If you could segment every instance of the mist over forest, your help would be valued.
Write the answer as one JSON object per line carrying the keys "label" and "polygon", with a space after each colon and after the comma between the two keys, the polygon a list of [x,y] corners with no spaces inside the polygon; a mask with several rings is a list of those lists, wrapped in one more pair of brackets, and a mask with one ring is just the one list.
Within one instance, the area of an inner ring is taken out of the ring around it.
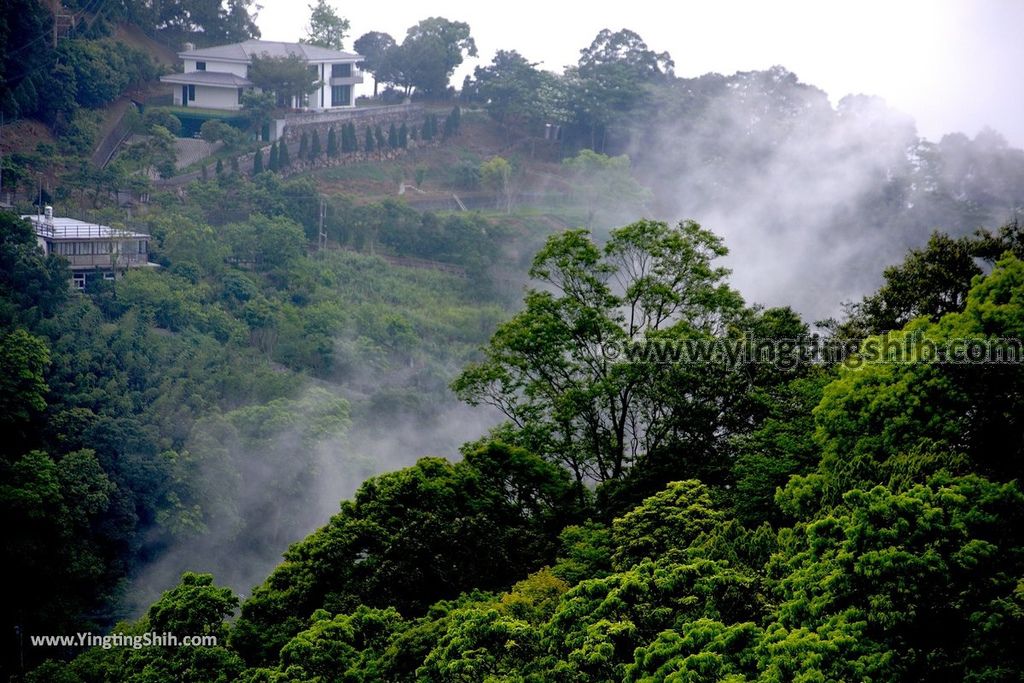
{"label": "mist over forest", "polygon": [[[254,2],[89,3],[12,0],[0,16],[0,430],[0,517],[10,596],[0,617],[0,681],[655,681],[1019,680],[1024,674],[1024,452],[1024,231],[1024,154],[991,129],[923,139],[911,118],[869,94],[827,93],[783,67],[680,78],[673,56],[625,27],[602,30],[560,74],[542,68],[508,44],[459,83],[452,76],[478,49],[469,23],[434,15],[412,24],[405,35],[351,34],[349,21],[325,0],[311,5],[306,37],[287,56],[255,55],[230,111],[191,105],[178,52],[259,39]],[[312,46],[351,61],[329,88],[357,87],[353,107],[317,108],[328,90],[299,55]],[[208,638],[193,648],[142,641],[156,632]],[[83,220],[73,243],[56,236],[64,219]],[[77,640],[79,633],[122,638],[114,648]]]}

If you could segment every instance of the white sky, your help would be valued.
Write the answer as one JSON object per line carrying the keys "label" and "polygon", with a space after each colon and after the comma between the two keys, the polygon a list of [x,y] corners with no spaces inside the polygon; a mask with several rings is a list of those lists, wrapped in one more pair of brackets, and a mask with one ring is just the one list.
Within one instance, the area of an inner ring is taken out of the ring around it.
{"label": "white sky", "polygon": [[[512,49],[556,72],[577,60],[579,53],[602,28],[628,28],[640,34],[653,50],[671,52],[679,76],[695,76],[711,71],[727,74],[782,64],[804,81],[826,90],[834,103],[849,92],[881,96],[892,106],[913,116],[921,134],[935,141],[946,132],[961,131],[972,136],[986,124],[1002,132],[1013,145],[1024,147],[1024,0],[779,0],[651,1],[574,3],[530,0],[506,3],[471,0],[445,0],[342,3],[330,0],[338,13],[352,22],[346,47],[369,30],[385,31],[401,42],[407,28],[428,15],[468,22],[481,56],[467,61],[452,80],[456,88],[477,63],[488,63],[497,49]],[[263,0],[258,22],[264,39],[293,41],[304,35],[308,16],[301,0]]]}

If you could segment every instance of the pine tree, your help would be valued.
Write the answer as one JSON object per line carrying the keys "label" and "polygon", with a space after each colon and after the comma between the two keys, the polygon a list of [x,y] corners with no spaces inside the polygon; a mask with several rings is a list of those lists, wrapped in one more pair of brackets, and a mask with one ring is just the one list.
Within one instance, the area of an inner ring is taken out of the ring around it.
{"label": "pine tree", "polygon": [[232,172],[236,174],[239,173],[239,166],[237,156],[232,155],[230,164]]}
{"label": "pine tree", "polygon": [[308,134],[304,131],[301,136],[300,141],[300,146],[298,154],[298,159],[303,162],[308,157],[309,145]]}
{"label": "pine tree", "polygon": [[388,134],[388,144],[391,149],[397,149],[399,146],[398,134],[397,129],[394,123],[392,122],[389,129]]}
{"label": "pine tree", "polygon": [[216,163],[215,172],[216,176],[220,177],[223,173],[223,166],[222,159],[218,158]]}
{"label": "pine tree", "polygon": [[443,134],[443,139],[447,140],[449,138],[458,134],[460,125],[461,115],[460,108],[456,105],[445,119]]}
{"label": "pine tree", "polygon": [[263,157],[261,149],[257,149],[254,157],[252,175],[255,176],[264,171]]}
{"label": "pine tree", "polygon": [[272,172],[277,173],[280,167],[279,162],[279,154],[277,141],[275,141],[272,145],[270,150],[268,162],[268,169]]}
{"label": "pine tree", "polygon": [[368,126],[365,131],[365,151],[370,154],[374,149],[374,138],[373,133]]}
{"label": "pine tree", "polygon": [[205,182],[208,178],[208,172],[205,163],[201,166],[201,179]]}
{"label": "pine tree", "polygon": [[312,135],[309,153],[309,160],[314,163],[320,156],[322,152],[321,144],[318,131],[314,130]]}
{"label": "pine tree", "polygon": [[351,152],[358,152],[358,137],[355,125],[352,121],[348,124],[349,136],[349,143]]}
{"label": "pine tree", "polygon": [[398,146],[403,149],[407,149],[408,139],[408,129],[407,124],[403,122],[398,130]]}
{"label": "pine tree", "polygon": [[457,135],[460,133],[461,125],[461,109],[459,106],[455,106],[449,116],[452,120],[453,135]]}
{"label": "pine tree", "polygon": [[338,156],[338,143],[334,128],[330,127],[328,132],[326,153],[328,158],[333,158]]}
{"label": "pine tree", "polygon": [[278,162],[279,170],[283,171],[290,166],[290,160],[287,142],[284,138],[279,141],[279,157]]}
{"label": "pine tree", "polygon": [[378,125],[376,128],[374,133],[376,146],[379,152],[383,151],[386,143],[386,139],[383,133],[382,127]]}

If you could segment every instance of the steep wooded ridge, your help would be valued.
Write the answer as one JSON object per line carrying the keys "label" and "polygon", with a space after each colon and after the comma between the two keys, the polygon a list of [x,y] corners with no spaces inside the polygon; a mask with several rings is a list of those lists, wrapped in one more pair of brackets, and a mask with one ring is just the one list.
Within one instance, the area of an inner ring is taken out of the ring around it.
{"label": "steep wooded ridge", "polygon": [[[247,3],[108,3],[67,7],[82,19],[53,46],[52,14],[34,2],[17,0],[0,25],[4,51],[0,105],[9,117],[38,118],[56,137],[2,159],[17,211],[0,211],[0,541],[10,586],[0,618],[0,676],[13,681],[723,681],[1016,681],[1024,672],[1024,233],[1013,215],[1024,203],[1024,155],[992,131],[923,141],[908,120],[872,98],[849,97],[837,105],[784,69],[683,79],[634,33],[603,31],[566,74],[555,76],[505,50],[454,93],[443,76],[475,48],[466,25],[436,17],[417,23],[402,44],[376,32],[360,38],[386,102],[397,93],[420,97],[426,114],[405,129],[343,129],[242,172],[230,161],[254,146],[254,128],[207,127],[226,152],[182,190],[159,192],[151,181],[177,120],[158,108],[135,123],[151,142],[105,169],[90,168],[81,133],[108,102],[155,76],[156,60],[109,37],[117,21],[153,25],[147,40],[225,42],[253,35]],[[70,290],[67,260],[41,251],[26,215],[44,192],[59,212],[150,235],[149,266]],[[122,639],[113,647],[39,643],[38,637],[89,632]],[[400,68],[440,36],[451,49],[432,68]],[[315,23],[327,41],[343,39],[348,26],[322,2]],[[144,640],[152,633],[216,637],[198,646],[169,647]],[[100,90],[74,74],[102,73],[118,61],[126,68]],[[763,264],[798,252],[797,277]]]}

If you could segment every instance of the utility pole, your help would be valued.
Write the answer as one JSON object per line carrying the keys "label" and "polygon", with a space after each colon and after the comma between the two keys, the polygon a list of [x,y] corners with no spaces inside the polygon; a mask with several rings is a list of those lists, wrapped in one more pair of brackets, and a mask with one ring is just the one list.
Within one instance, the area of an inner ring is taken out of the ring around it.
{"label": "utility pole", "polygon": [[322,195],[319,199],[319,221],[318,244],[318,255],[323,259],[327,244],[327,236],[324,225],[325,223],[326,205]]}

